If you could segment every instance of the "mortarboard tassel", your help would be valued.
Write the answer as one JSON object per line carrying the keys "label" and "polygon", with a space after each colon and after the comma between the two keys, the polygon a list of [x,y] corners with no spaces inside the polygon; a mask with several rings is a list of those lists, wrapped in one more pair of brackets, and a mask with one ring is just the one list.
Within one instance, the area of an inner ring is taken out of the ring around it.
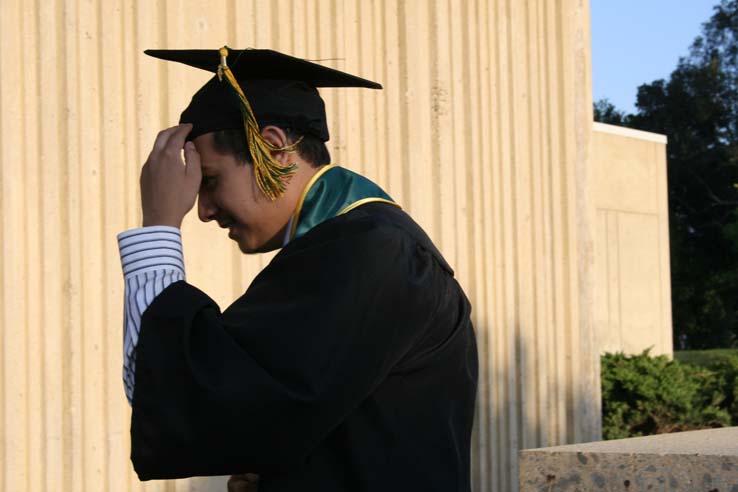
{"label": "mortarboard tassel", "polygon": [[272,151],[293,152],[302,139],[302,136],[293,144],[283,147],[277,147],[264,139],[260,132],[259,126],[250,104],[227,63],[228,48],[224,46],[220,50],[221,61],[218,70],[218,76],[221,81],[225,80],[238,97],[240,102],[240,109],[244,119],[244,129],[250,153],[252,157],[257,184],[263,193],[272,201],[284,194],[286,188],[285,180],[294,174],[297,166],[293,164],[284,167],[271,156]]}

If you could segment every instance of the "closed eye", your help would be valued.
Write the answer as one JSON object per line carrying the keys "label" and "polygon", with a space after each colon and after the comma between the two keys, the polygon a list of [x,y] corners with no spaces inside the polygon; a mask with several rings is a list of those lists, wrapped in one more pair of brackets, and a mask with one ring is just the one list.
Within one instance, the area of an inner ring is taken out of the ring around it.
{"label": "closed eye", "polygon": [[212,189],[216,183],[216,177],[212,176],[202,176],[202,178],[200,188],[203,189]]}

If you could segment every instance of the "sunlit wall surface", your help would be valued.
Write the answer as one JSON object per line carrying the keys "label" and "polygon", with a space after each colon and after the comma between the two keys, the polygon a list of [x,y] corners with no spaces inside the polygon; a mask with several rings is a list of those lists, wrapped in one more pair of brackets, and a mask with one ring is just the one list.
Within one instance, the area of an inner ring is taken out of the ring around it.
{"label": "sunlit wall surface", "polygon": [[[582,0],[349,0],[175,1],[1,0],[0,5],[0,313],[0,427],[0,486],[7,491],[223,490],[223,479],[140,484],[129,464],[129,413],[121,382],[122,282],[115,235],[139,224],[138,172],[159,129],[176,123],[180,112],[208,75],[142,56],[145,48],[270,47],[383,82],[385,91],[324,89],[332,135],[330,146],[334,160],[377,180],[425,227],[452,265],[473,303],[481,360],[473,475],[476,491],[513,491],[517,449],[599,438],[599,373],[593,333],[593,210],[590,206],[587,166],[591,125],[588,1]],[[200,224],[191,216],[184,226],[188,279],[224,305],[241,293],[269,258],[243,257],[216,226]]]}
{"label": "sunlit wall surface", "polygon": [[651,354],[672,354],[672,330],[666,154],[666,136],[609,125],[595,123],[591,147],[591,160],[595,193],[593,201],[596,211],[595,261],[596,284],[595,297],[595,324],[601,352],[622,352],[633,354],[649,349]]}

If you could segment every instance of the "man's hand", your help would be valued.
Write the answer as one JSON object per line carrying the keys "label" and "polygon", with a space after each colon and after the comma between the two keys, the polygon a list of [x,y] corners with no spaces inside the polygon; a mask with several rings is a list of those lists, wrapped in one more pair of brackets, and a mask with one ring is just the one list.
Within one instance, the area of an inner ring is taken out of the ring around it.
{"label": "man's hand", "polygon": [[242,474],[231,476],[227,484],[228,492],[258,492],[258,482],[259,478],[258,475],[252,474]]}
{"label": "man's hand", "polygon": [[[192,142],[185,143],[185,139],[192,128],[192,124],[182,124],[161,131],[156,138],[152,151],[142,169],[140,180],[143,220],[143,226],[166,225],[180,228],[184,216],[193,208],[201,182],[201,168],[200,157]],[[185,163],[183,164],[181,154],[184,148]]]}

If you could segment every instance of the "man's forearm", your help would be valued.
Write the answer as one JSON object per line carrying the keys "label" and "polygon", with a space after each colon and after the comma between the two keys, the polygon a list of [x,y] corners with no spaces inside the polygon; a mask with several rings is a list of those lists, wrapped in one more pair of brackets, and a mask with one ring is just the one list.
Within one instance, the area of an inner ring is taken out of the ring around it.
{"label": "man's forearm", "polygon": [[158,295],[172,283],[185,279],[185,274],[180,231],[176,228],[165,226],[155,226],[130,230],[117,235],[125,283],[124,306],[123,365],[123,380],[128,403],[132,403],[135,380],[135,352],[143,313]]}

